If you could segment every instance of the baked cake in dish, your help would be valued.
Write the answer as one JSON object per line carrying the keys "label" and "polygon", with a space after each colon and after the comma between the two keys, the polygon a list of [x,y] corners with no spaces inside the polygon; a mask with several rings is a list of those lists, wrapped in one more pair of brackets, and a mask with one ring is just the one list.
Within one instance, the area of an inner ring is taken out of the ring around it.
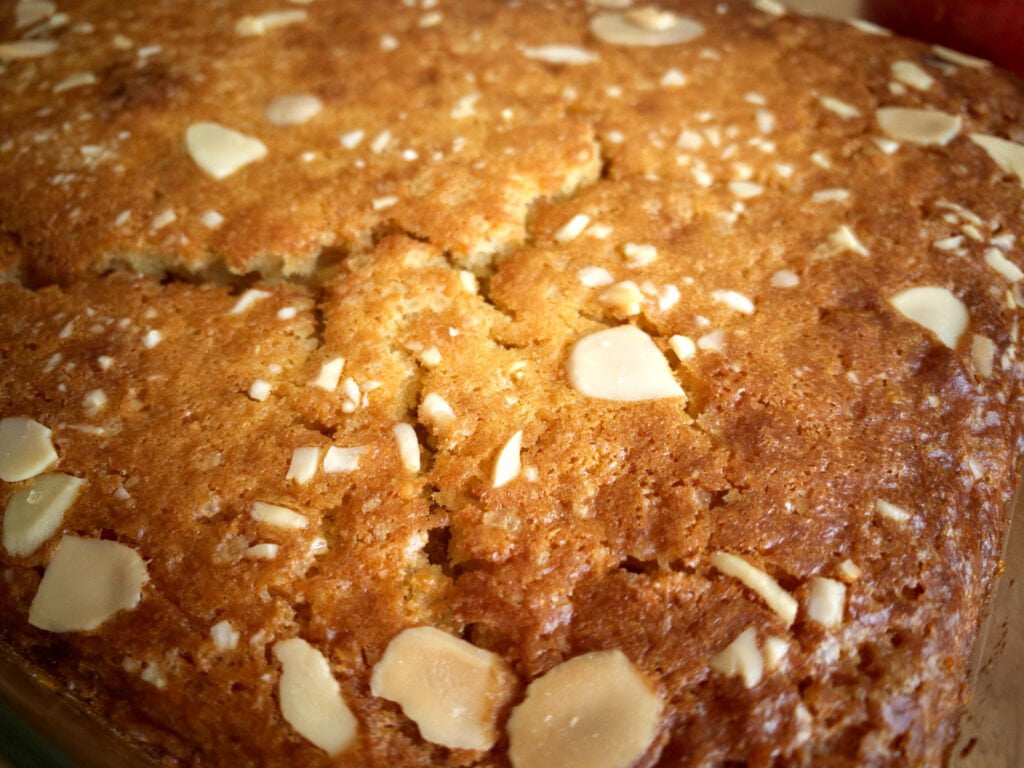
{"label": "baked cake in dish", "polygon": [[631,766],[939,766],[948,758],[967,691],[967,663],[999,561],[1020,451],[1020,318],[1024,300],[1024,87],[986,62],[900,38],[870,24],[798,18],[774,2],[558,2],[218,0],[206,3],[18,0],[0,18],[0,639],[160,764],[187,766],[474,766],[624,768]]}

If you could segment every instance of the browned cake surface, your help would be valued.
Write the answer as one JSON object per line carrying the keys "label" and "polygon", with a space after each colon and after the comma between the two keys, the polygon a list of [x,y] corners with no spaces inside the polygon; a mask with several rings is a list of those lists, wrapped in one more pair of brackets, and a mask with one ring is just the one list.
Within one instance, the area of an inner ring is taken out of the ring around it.
{"label": "browned cake surface", "polygon": [[[965,692],[965,667],[998,558],[1020,445],[1019,293],[1012,264],[1021,264],[1023,181],[999,168],[969,133],[1024,140],[1021,84],[993,69],[954,65],[925,46],[836,23],[779,16],[738,0],[675,4],[705,29],[696,40],[656,48],[613,45],[587,26],[603,8],[575,3],[371,3],[315,1],[309,4],[61,2],[57,16],[17,30],[11,3],[0,9],[0,39],[54,39],[56,51],[0,64],[0,417],[30,417],[52,429],[58,470],[87,481],[53,538],[25,558],[0,550],[0,635],[170,765],[509,765],[504,723],[528,682],[590,650],[621,649],[665,702],[655,736],[639,765],[938,765],[950,747]],[[395,703],[371,694],[370,674],[397,633],[433,625],[505,658],[521,686],[498,716],[498,742],[491,751],[453,750],[428,742]],[[28,610],[61,533],[121,542],[141,554],[150,575],[139,603],[86,632],[50,633],[27,624]],[[626,403],[586,397],[566,376],[570,351],[580,338],[629,322],[649,334],[687,396]],[[331,758],[281,717],[274,642],[300,636],[324,655],[358,724],[354,743]],[[188,127],[211,120],[262,142],[267,154],[219,180],[202,171],[185,146]],[[888,301],[914,285],[944,288],[968,310],[968,323],[951,348]],[[875,118],[878,107],[935,108],[962,121],[946,145],[893,144]],[[712,668],[712,659],[746,629],[787,642],[786,658],[751,685]],[[791,627],[754,592],[710,563],[714,552],[735,553],[773,577],[800,605]],[[365,445],[356,471],[286,480],[294,448]],[[826,627],[812,617],[811,579],[846,581],[840,623]],[[305,123],[278,126],[266,118],[268,103],[288,94],[315,94],[323,107]],[[310,523],[300,531],[269,528],[249,516],[257,500],[300,511]],[[502,487],[492,487],[499,450],[522,429],[522,472]],[[251,36],[235,31],[243,16],[281,10],[305,12],[294,23]],[[392,427],[415,424],[422,456],[419,472],[403,463]],[[310,386],[324,362],[346,359],[336,392]],[[427,394],[443,396],[455,418],[443,428],[424,413]],[[217,648],[210,627],[227,620],[240,636],[236,648]],[[607,281],[635,283],[638,306],[609,299]],[[914,62],[932,81],[896,82],[895,61]],[[536,58],[550,44],[588,60],[570,65]],[[268,292],[241,313],[231,310],[250,287]],[[272,560],[245,556],[261,542],[280,545]],[[0,507],[28,483],[0,483]],[[880,498],[908,513],[905,520],[878,512]],[[687,355],[674,336],[698,342]],[[581,213],[579,234],[562,229]]]}

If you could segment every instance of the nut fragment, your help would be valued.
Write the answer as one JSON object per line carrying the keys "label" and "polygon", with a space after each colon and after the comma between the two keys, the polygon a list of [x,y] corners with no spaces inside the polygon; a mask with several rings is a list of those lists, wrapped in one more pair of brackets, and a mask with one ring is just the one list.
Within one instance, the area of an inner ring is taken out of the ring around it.
{"label": "nut fragment", "polygon": [[933,286],[921,286],[906,289],[890,297],[889,302],[898,312],[932,333],[947,347],[954,350],[960,337],[967,328],[969,321],[969,312],[961,301],[946,288]]}
{"label": "nut fragment", "polygon": [[276,98],[267,105],[264,111],[264,115],[267,121],[278,126],[286,126],[304,124],[313,118],[322,110],[323,102],[316,96],[312,94],[292,94]]}
{"label": "nut fragment", "polygon": [[789,650],[789,643],[785,639],[775,636],[770,636],[765,639],[762,648],[762,653],[765,669],[771,671],[779,667],[782,663]]}
{"label": "nut fragment", "polygon": [[741,557],[728,553],[717,551],[710,556],[711,565],[724,574],[736,578],[762,598],[783,620],[788,627],[795,621],[798,605],[795,599],[778,584],[773,578],[763,571],[753,566]]}
{"label": "nut fragment", "polygon": [[189,125],[185,134],[186,147],[194,162],[204,171],[217,180],[226,178],[248,164],[261,159],[267,155],[267,148],[261,141],[213,122],[197,122]]}
{"label": "nut fragment", "polygon": [[96,628],[120,611],[134,609],[141,600],[141,589],[148,579],[147,568],[138,553],[128,546],[112,541],[64,536],[53,553],[29,610],[29,623],[38,628],[53,632],[89,631]]}
{"label": "nut fragment", "polygon": [[874,506],[877,513],[896,522],[905,522],[910,519],[911,515],[907,510],[897,505],[881,499],[877,499]]}
{"label": "nut fragment", "polygon": [[995,343],[988,337],[983,335],[975,334],[972,339],[971,351],[971,355],[975,368],[979,375],[986,378],[992,376],[995,351]]}
{"label": "nut fragment", "polygon": [[356,471],[359,467],[360,457],[368,451],[368,446],[354,446],[348,447],[330,446],[327,450],[323,460],[323,469],[325,473],[331,474]]}
{"label": "nut fragment", "polygon": [[676,334],[669,338],[669,345],[680,361],[688,359],[692,357],[696,354],[696,344],[690,337]]}
{"label": "nut fragment", "polygon": [[929,90],[934,83],[934,79],[926,71],[916,64],[910,61],[904,60],[899,60],[892,63],[890,68],[893,78],[897,81],[919,90],[925,91]]}
{"label": "nut fragment", "polygon": [[7,417],[0,420],[0,480],[7,482],[14,482],[28,479],[39,474],[56,461],[58,457],[51,440],[52,431],[35,420],[21,417]]}
{"label": "nut fragment", "polygon": [[962,121],[959,115],[953,115],[936,110],[893,107],[887,107],[876,110],[876,118],[883,132],[893,139],[924,145],[946,145],[960,132]]}
{"label": "nut fragment", "polygon": [[752,315],[755,311],[755,307],[753,301],[743,294],[732,290],[712,290],[711,295],[712,299],[729,307],[743,314]]}
{"label": "nut fragment", "polygon": [[299,637],[274,643],[273,654],[283,667],[278,686],[278,697],[282,716],[297,732],[330,755],[338,754],[351,743],[356,734],[357,722],[343,698],[339,684],[333,676],[327,660],[322,653]]}
{"label": "nut fragment", "polygon": [[316,474],[317,466],[319,462],[320,448],[316,446],[294,448],[287,475],[285,480],[293,480],[300,485],[308,484]]}
{"label": "nut fragment", "polygon": [[12,556],[23,557],[32,554],[60,528],[65,513],[74,501],[85,481],[62,473],[48,473],[37,477],[31,485],[14,493],[8,501],[3,518],[3,546]]}
{"label": "nut fragment", "polygon": [[1024,278],[1024,272],[1015,264],[1007,259],[999,249],[995,248],[990,248],[985,250],[984,259],[986,264],[1010,282],[1016,282]]}
{"label": "nut fragment", "polygon": [[56,41],[50,40],[16,40],[16,41],[0,43],[0,61],[35,58],[46,56],[56,50],[58,46]]}
{"label": "nut fragment", "polygon": [[846,586],[840,582],[829,578],[821,577],[813,577],[808,584],[810,589],[807,613],[809,618],[827,628],[835,628],[842,623],[845,605]]}
{"label": "nut fragment", "polygon": [[597,297],[598,301],[611,309],[615,313],[624,317],[630,317],[639,314],[644,297],[638,286],[632,281],[621,281],[610,286]]}
{"label": "nut fragment", "polygon": [[253,503],[250,512],[252,518],[257,521],[275,527],[289,529],[303,529],[307,527],[309,521],[305,516],[286,507],[264,502],[258,501]]}
{"label": "nut fragment", "polygon": [[436,430],[445,431],[450,428],[455,418],[455,414],[448,402],[439,394],[431,392],[425,395],[419,409],[419,415],[422,421]]}
{"label": "nut fragment", "polygon": [[247,289],[238,299],[228,314],[233,315],[241,314],[245,312],[258,302],[270,297],[271,293],[267,291],[258,289]]}
{"label": "nut fragment", "polygon": [[567,367],[568,378],[572,387],[587,397],[623,402],[630,402],[678,397],[685,397],[685,393],[673,376],[667,361],[652,339],[643,331],[631,325],[624,325],[594,333],[579,340],[570,351]]}
{"label": "nut fragment", "polygon": [[301,9],[288,10],[274,11],[256,15],[246,15],[237,21],[235,27],[236,34],[240,36],[260,36],[270,30],[305,21],[308,15],[306,11]]}
{"label": "nut fragment", "polygon": [[411,424],[405,423],[399,423],[394,425],[393,429],[401,462],[406,469],[411,472],[419,472],[421,467],[420,447],[415,430]]}
{"label": "nut fragment", "polygon": [[498,713],[515,691],[515,676],[501,657],[433,627],[416,627],[404,631],[391,640],[383,657],[372,669],[371,694],[398,703],[407,717],[414,721],[424,739],[454,749],[489,750],[498,738],[496,723]]}
{"label": "nut fragment", "polygon": [[599,60],[598,55],[590,51],[571,45],[553,44],[543,46],[522,48],[522,53],[526,58],[554,64],[580,65],[589,63]]}
{"label": "nut fragment", "polygon": [[989,61],[973,56],[939,45],[933,45],[932,48],[933,53],[942,59],[951,63],[971,68],[982,69],[992,66]]}
{"label": "nut fragment", "polygon": [[1011,141],[995,136],[978,133],[973,133],[969,135],[970,140],[982,148],[1003,172],[1016,175],[1020,182],[1024,187],[1024,144]]}
{"label": "nut fragment", "polygon": [[746,688],[752,688],[760,682],[764,669],[764,661],[761,653],[758,648],[755,629],[751,627],[740,633],[727,647],[711,658],[710,665],[713,670],[727,676],[740,676]]}
{"label": "nut fragment", "polygon": [[345,362],[344,358],[336,357],[322,364],[317,377],[310,382],[310,386],[316,387],[329,392],[334,392],[337,388],[344,368]]}
{"label": "nut fragment", "polygon": [[689,42],[701,36],[704,32],[704,26],[693,19],[649,6],[620,13],[597,14],[590,22],[590,29],[595,36],[606,43],[628,46],[664,46]]}
{"label": "nut fragment", "polygon": [[517,477],[521,470],[521,449],[523,433],[521,429],[510,437],[498,454],[492,473],[492,488],[502,487]]}
{"label": "nut fragment", "polygon": [[516,707],[508,721],[509,758],[514,768],[629,768],[647,751],[654,739],[661,720],[662,700],[635,666],[620,650],[589,652],[560,664],[530,684],[524,701]]}

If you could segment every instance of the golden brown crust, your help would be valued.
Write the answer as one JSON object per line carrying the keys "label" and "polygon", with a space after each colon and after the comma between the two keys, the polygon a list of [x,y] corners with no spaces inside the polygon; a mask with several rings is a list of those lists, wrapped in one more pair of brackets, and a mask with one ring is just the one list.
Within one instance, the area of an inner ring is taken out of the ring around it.
{"label": "golden brown crust", "polygon": [[[252,37],[234,31],[242,16],[280,9],[233,2],[206,9],[69,2],[54,54],[6,63],[0,83],[0,418],[27,415],[53,429],[60,470],[88,480],[60,530],[131,545],[149,564],[142,602],[90,633],[53,635],[26,625],[27,610],[58,537],[25,559],[0,551],[0,634],[173,765],[507,765],[505,740],[489,753],[447,750],[424,741],[395,704],[370,695],[369,674],[392,638],[408,626],[433,625],[502,655],[524,685],[566,659],[597,649],[620,648],[658,688],[667,714],[643,765],[938,765],[953,738],[969,654],[998,557],[1020,444],[1019,287],[983,260],[988,249],[1021,264],[1023,188],[965,136],[975,130],[1021,141],[1021,86],[1000,72],[951,67],[914,42],[866,34],[845,24],[774,16],[746,4],[679,3],[706,31],[696,41],[658,48],[612,46],[587,31],[596,8],[450,2],[436,10],[346,3],[296,5],[308,18]],[[627,322],[644,329],[669,361],[688,397],[632,403],[588,399],[567,382],[568,351],[582,336]],[[274,697],[280,669],[269,646],[299,635],[326,655],[360,727],[355,746],[330,759],[285,723]],[[185,129],[207,119],[261,139],[268,154],[217,181],[188,156]],[[712,670],[709,660],[748,627],[788,642],[786,662],[752,687]],[[904,288],[945,287],[969,310],[969,325],[951,349],[888,301]],[[945,146],[887,145],[874,109],[891,105],[939,109],[963,120],[959,135]],[[734,552],[773,576],[802,606],[792,626],[708,560],[714,551]],[[354,473],[317,473],[307,486],[285,479],[294,448],[366,446]],[[858,566],[838,629],[818,626],[807,614],[810,578],[842,578],[844,560]],[[263,110],[274,97],[315,93],[324,107],[302,125],[272,125]],[[302,532],[269,530],[249,517],[254,500],[284,505],[309,517]],[[491,475],[500,448],[521,429],[523,473],[497,489]],[[891,88],[891,62],[912,59],[935,79],[927,90]],[[405,467],[392,428],[414,423],[422,449],[422,471]],[[530,47],[572,45],[598,56],[580,65],[541,62]],[[642,297],[638,314],[603,296],[608,282],[634,281]],[[323,363],[346,359],[336,392],[311,386]],[[455,415],[443,430],[426,415],[425,397],[440,394]],[[217,649],[210,628],[226,619],[241,636],[237,649]],[[257,541],[281,545],[272,561],[243,557]],[[972,348],[979,336],[995,345],[991,374]],[[74,72],[93,72],[97,82],[52,92]],[[877,513],[879,498],[910,512],[904,522]],[[82,400],[100,387],[108,402],[91,416]],[[680,354],[675,335],[697,341],[695,355]],[[232,313],[250,287],[268,294]],[[0,484],[0,507],[24,484]],[[378,154],[368,147],[387,129],[393,138]],[[358,129],[365,135],[350,149],[338,137]],[[566,234],[574,216],[588,217],[582,232]],[[265,400],[252,395],[255,380],[270,385]],[[3,18],[3,39],[21,35]]]}

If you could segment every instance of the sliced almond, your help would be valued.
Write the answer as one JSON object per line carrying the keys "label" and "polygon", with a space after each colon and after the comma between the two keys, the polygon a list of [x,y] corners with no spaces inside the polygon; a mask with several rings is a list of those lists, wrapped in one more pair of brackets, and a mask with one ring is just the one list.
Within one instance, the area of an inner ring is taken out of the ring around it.
{"label": "sliced almond", "polygon": [[515,692],[515,676],[501,657],[433,627],[416,627],[402,632],[390,642],[384,655],[374,667],[371,678],[371,694],[398,703],[407,717],[416,723],[424,739],[454,749],[489,750],[498,738],[496,723],[499,712]]}
{"label": "sliced almond", "polygon": [[743,314],[752,315],[755,311],[755,306],[752,300],[743,294],[732,290],[712,290],[711,295],[712,299],[729,307],[734,310]]}
{"label": "sliced almond", "polygon": [[405,469],[411,472],[419,472],[421,468],[420,446],[413,426],[407,423],[399,423],[394,425],[393,430],[400,458]]}
{"label": "sliced almond", "polygon": [[352,446],[348,447],[332,446],[327,449],[323,461],[323,469],[325,473],[332,474],[352,472],[358,470],[361,457],[369,450],[369,446]]}
{"label": "sliced almond", "polygon": [[197,122],[189,125],[185,134],[186,146],[191,157],[200,168],[215,179],[220,180],[230,176],[244,166],[267,156],[267,148],[261,141],[213,122]]}
{"label": "sliced almond", "polygon": [[911,514],[905,509],[897,505],[881,499],[876,499],[874,507],[876,512],[882,516],[897,522],[906,522],[911,518]]}
{"label": "sliced almond", "polygon": [[635,282],[628,280],[616,283],[610,286],[597,297],[598,301],[610,309],[617,315],[621,317],[631,317],[640,313],[642,304],[644,298],[643,294]]}
{"label": "sliced almond", "polygon": [[14,493],[8,501],[3,518],[3,546],[12,556],[23,557],[30,555],[55,534],[62,524],[65,513],[73,503],[85,481],[62,473],[48,473],[36,477],[29,486]]}
{"label": "sliced almond", "polygon": [[252,518],[257,521],[274,527],[297,530],[306,528],[309,522],[306,516],[286,507],[264,502],[258,501],[253,503],[250,513]]}
{"label": "sliced almond", "polygon": [[650,6],[646,6],[621,13],[609,13],[596,15],[590,22],[590,29],[595,36],[604,42],[616,45],[653,47],[672,45],[689,42],[703,35],[705,27],[694,19]]}
{"label": "sliced almond", "polygon": [[18,40],[16,41],[0,43],[0,61],[36,58],[48,55],[57,49],[58,45],[56,41],[50,40]]}
{"label": "sliced almond", "polygon": [[141,589],[148,579],[147,568],[138,553],[128,546],[112,541],[71,536],[64,536],[55,549],[30,607],[28,620],[31,625],[52,632],[91,631],[120,611],[135,609],[141,599]]}
{"label": "sliced almond", "polygon": [[509,758],[514,768],[628,768],[643,756],[655,738],[661,719],[663,702],[639,670],[620,650],[589,652],[560,664],[529,685],[525,700],[514,709],[508,721]]}
{"label": "sliced almond", "polygon": [[756,631],[752,628],[748,628],[739,634],[727,647],[711,658],[710,665],[713,670],[723,675],[740,677],[747,688],[752,688],[760,682],[764,669],[764,661],[761,653],[757,646]]}
{"label": "sliced almond", "polygon": [[568,378],[572,387],[587,397],[623,402],[630,402],[679,397],[685,397],[685,393],[675,379],[663,354],[645,332],[631,325],[623,325],[615,328],[599,331],[579,340],[570,351],[567,367]]}
{"label": "sliced almond", "polygon": [[899,313],[931,332],[938,340],[951,349],[955,349],[960,337],[969,325],[969,314],[965,305],[946,288],[934,286],[920,286],[906,289],[890,297],[889,302]]}
{"label": "sliced almond", "polygon": [[239,36],[257,36],[262,35],[271,30],[306,21],[308,14],[304,9],[290,9],[288,10],[272,11],[257,15],[247,15],[236,21],[235,30]]}
{"label": "sliced almond", "polygon": [[317,376],[310,382],[310,386],[322,389],[329,392],[334,392],[337,388],[344,368],[345,360],[341,357],[337,357],[323,363]]}
{"label": "sliced almond", "polygon": [[316,446],[309,446],[294,449],[285,480],[291,480],[300,485],[307,485],[315,476],[319,462],[320,448]]}
{"label": "sliced almond", "polygon": [[592,52],[576,46],[561,44],[553,44],[543,46],[522,48],[523,55],[527,58],[553,64],[581,65],[597,61],[600,57]]}
{"label": "sliced almond", "polygon": [[7,417],[0,420],[0,480],[7,482],[15,482],[28,479],[37,475],[58,460],[58,456],[51,441],[52,433],[50,429],[31,419],[20,417]]}
{"label": "sliced almond", "polygon": [[935,145],[944,146],[957,136],[961,129],[962,123],[961,117],[936,110],[893,107],[887,107],[876,110],[876,118],[883,132],[892,139],[924,145]]}
{"label": "sliced almond", "polygon": [[33,25],[48,18],[56,12],[57,6],[48,0],[19,0],[15,6],[15,27],[18,29]]}
{"label": "sliced almond", "polygon": [[798,607],[797,601],[768,574],[752,565],[742,558],[732,554],[718,551],[711,554],[710,563],[723,574],[737,579],[761,597],[783,620],[788,627],[795,619]]}
{"label": "sliced almond", "polygon": [[954,64],[971,68],[982,69],[989,67],[992,64],[987,60],[976,57],[939,45],[932,45],[932,51],[940,58]]}
{"label": "sliced almond", "polygon": [[980,376],[987,378],[992,375],[995,352],[995,344],[989,337],[982,335],[975,334],[972,339],[971,354],[976,370]]}
{"label": "sliced almond", "polygon": [[789,650],[789,642],[782,638],[775,636],[770,636],[765,639],[762,648],[762,654],[764,662],[764,666],[767,671],[772,671],[778,668],[782,663]]}
{"label": "sliced almond", "polygon": [[915,63],[907,60],[898,60],[891,64],[890,69],[894,80],[921,91],[928,91],[934,83],[934,79],[925,70]]}
{"label": "sliced almond", "polygon": [[419,415],[421,420],[433,429],[440,431],[448,431],[455,419],[455,414],[448,402],[439,394],[431,392],[425,395],[419,409]]}
{"label": "sliced almond", "polygon": [[523,433],[521,429],[510,437],[498,454],[492,473],[492,488],[499,488],[510,482],[520,474],[521,468],[521,449]]}
{"label": "sliced almond", "polygon": [[988,248],[984,254],[984,260],[987,265],[997,272],[1009,282],[1016,282],[1024,278],[1024,272],[1016,265],[1007,259],[999,249],[995,248]]}
{"label": "sliced almond", "polygon": [[809,582],[809,594],[807,612],[809,618],[826,628],[837,628],[842,622],[845,608],[846,586],[840,582],[826,577],[814,577]]}
{"label": "sliced almond", "polygon": [[995,136],[978,133],[971,133],[968,138],[983,149],[1003,172],[1015,175],[1024,187],[1024,145]]}
{"label": "sliced almond", "polygon": [[323,101],[313,94],[291,94],[276,98],[266,105],[264,112],[265,119],[272,124],[279,126],[287,126],[303,124],[315,117],[323,109]]}
{"label": "sliced almond", "polygon": [[339,684],[333,676],[327,660],[322,653],[299,637],[274,643],[273,654],[283,667],[278,686],[278,698],[282,716],[299,734],[330,755],[334,755],[345,749],[356,737],[357,722],[343,698]]}

